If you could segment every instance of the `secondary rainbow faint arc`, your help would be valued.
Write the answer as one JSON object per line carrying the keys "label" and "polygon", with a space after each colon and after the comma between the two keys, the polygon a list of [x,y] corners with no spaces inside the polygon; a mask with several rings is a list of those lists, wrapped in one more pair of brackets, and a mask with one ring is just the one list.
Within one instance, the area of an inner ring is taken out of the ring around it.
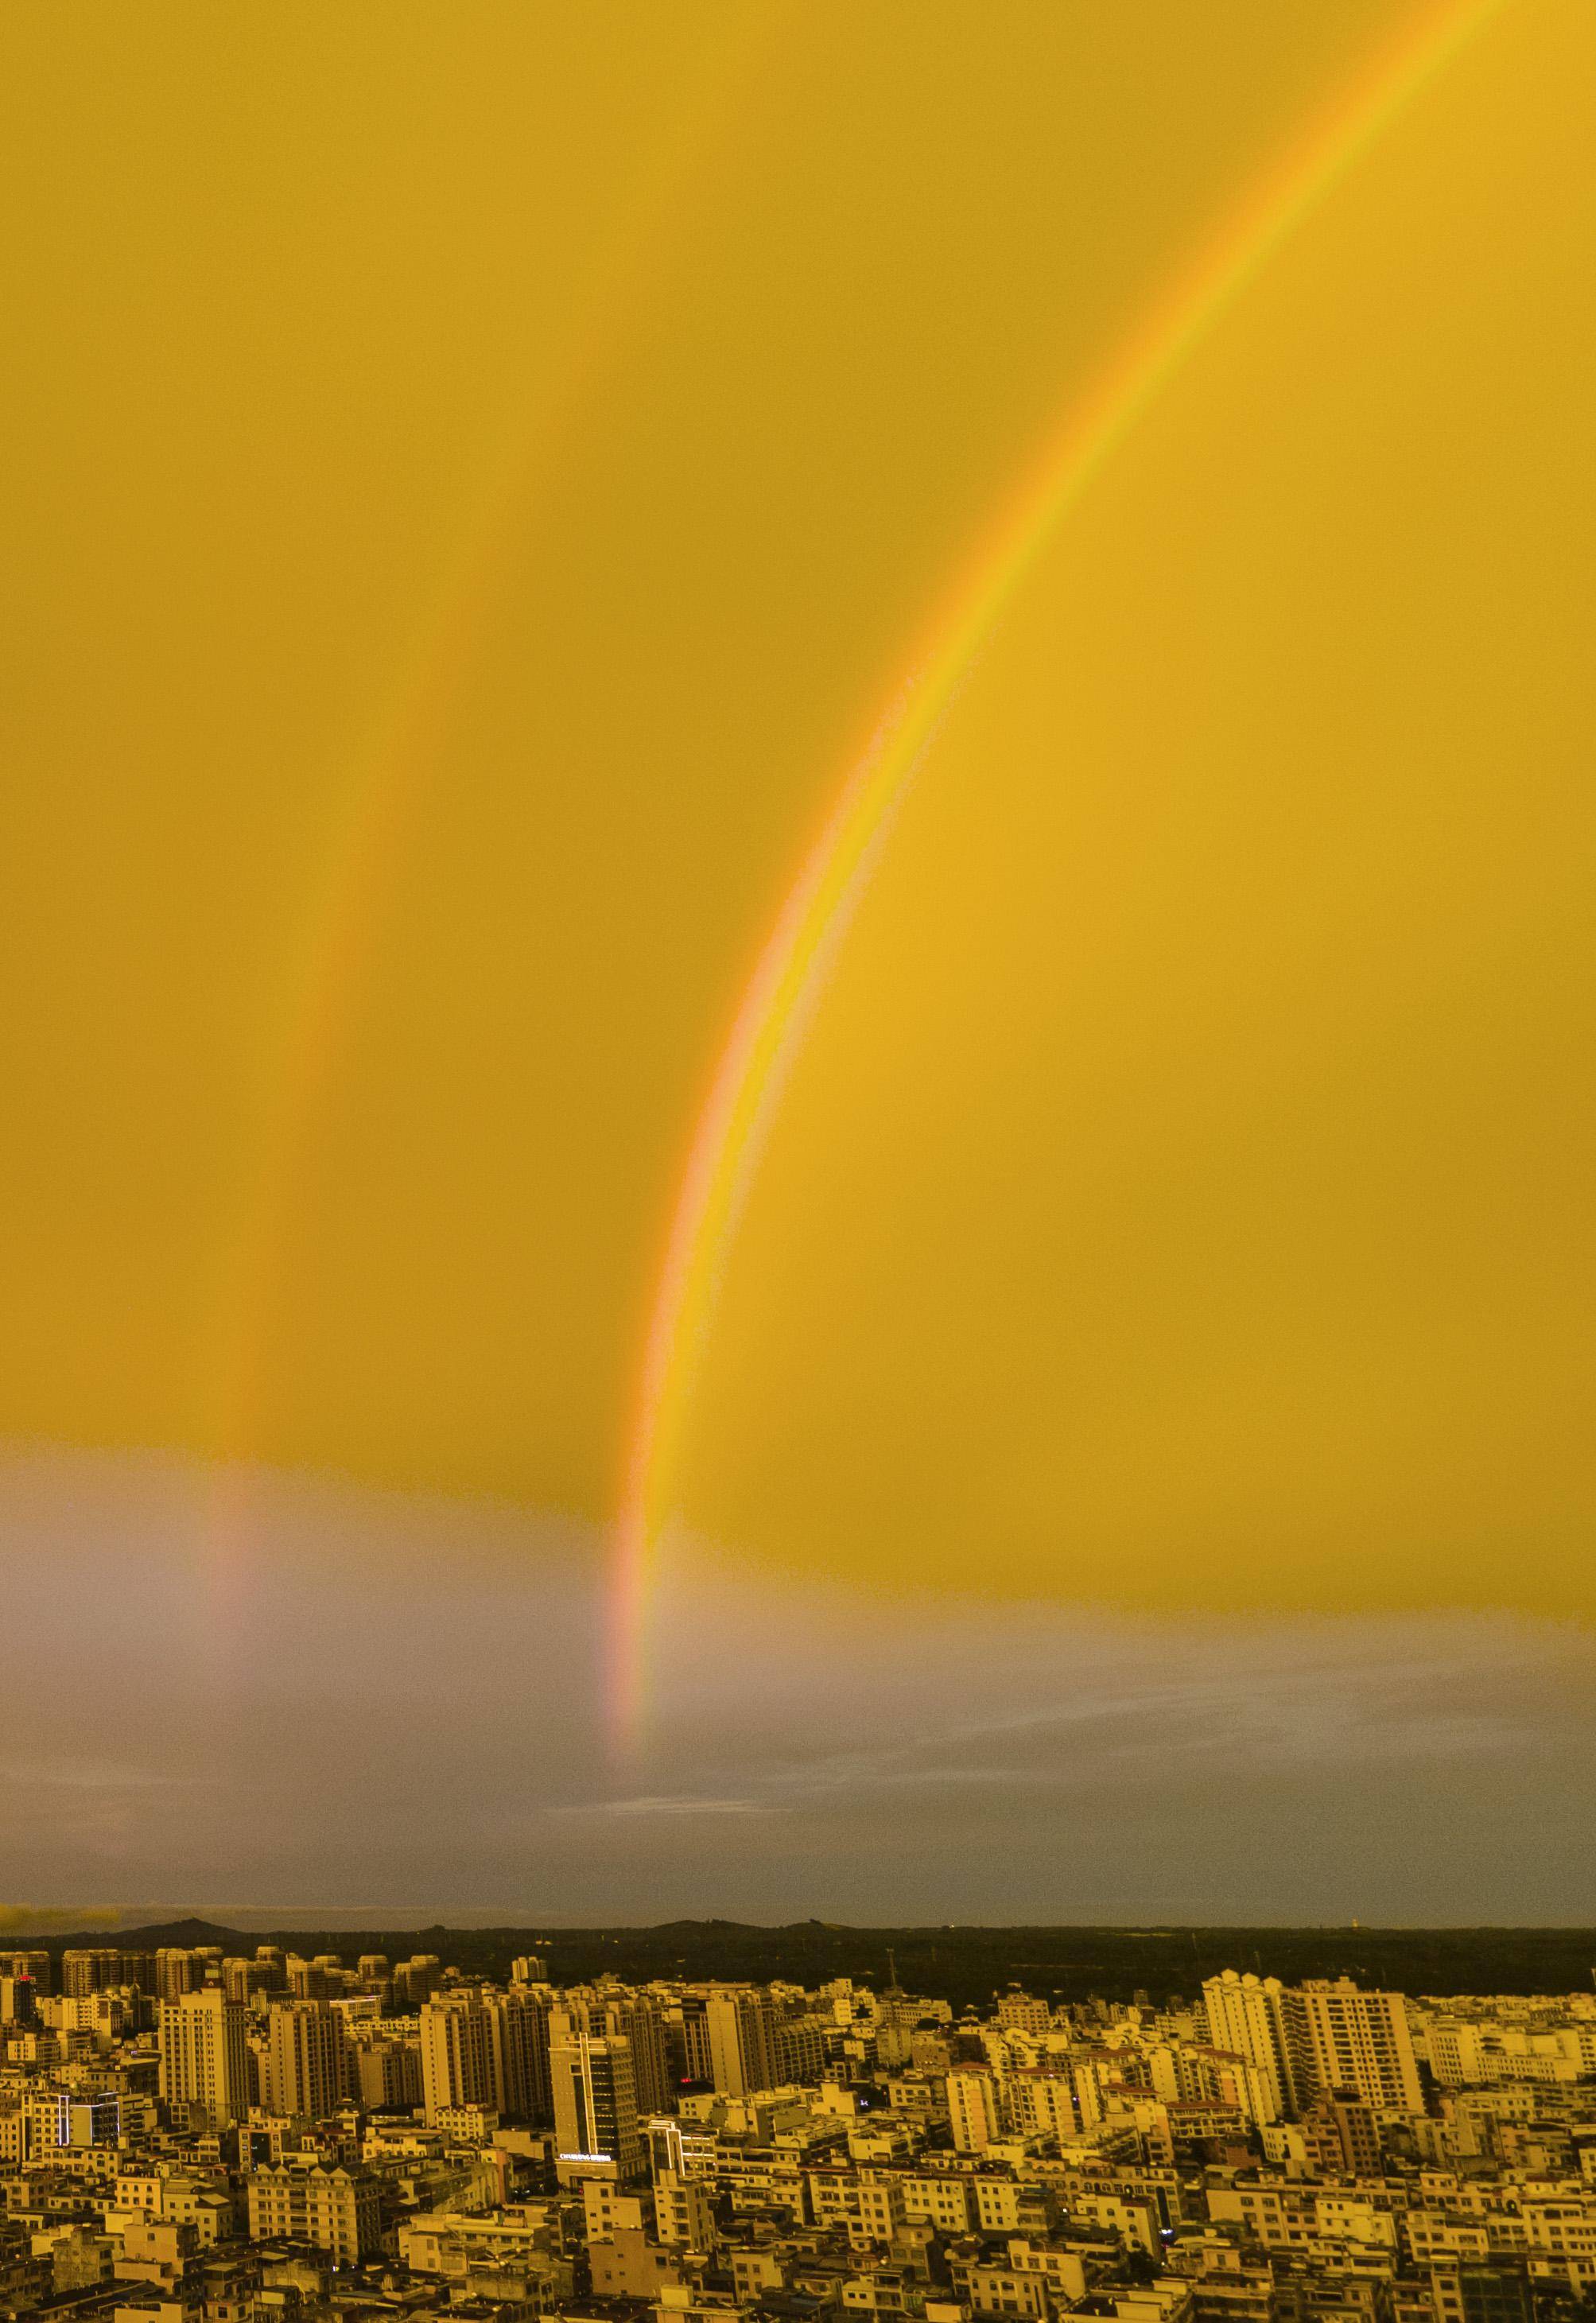
{"label": "secondary rainbow faint arc", "polygon": [[211,1467],[198,1527],[200,1568],[217,1639],[241,1634],[235,1592],[245,1573],[270,1369],[269,1346],[297,1187],[336,1067],[348,1051],[352,1022],[398,879],[410,819],[428,778],[438,739],[521,542],[541,476],[588,381],[616,354],[637,287],[680,210],[683,189],[700,176],[723,127],[736,124],[742,82],[764,63],[775,31],[793,13],[790,0],[735,18],[709,50],[693,98],[669,115],[638,167],[636,187],[590,269],[589,294],[561,359],[509,419],[490,474],[432,591],[400,678],[356,745],[344,744],[334,805],[291,923],[262,1042],[264,1095],[200,1353]]}
{"label": "secondary rainbow faint arc", "polygon": [[979,537],[931,621],[803,860],[746,983],[696,1116],[654,1287],[622,1477],[610,1609],[608,1704],[611,1737],[623,1749],[637,1740],[645,1711],[647,1621],[669,1473],[724,1265],[786,1070],[892,818],[966,671],[1050,535],[1181,365],[1251,280],[1364,152],[1507,1],[1471,0],[1424,14],[1290,149],[1124,344],[1092,388],[1071,406],[1020,486]]}

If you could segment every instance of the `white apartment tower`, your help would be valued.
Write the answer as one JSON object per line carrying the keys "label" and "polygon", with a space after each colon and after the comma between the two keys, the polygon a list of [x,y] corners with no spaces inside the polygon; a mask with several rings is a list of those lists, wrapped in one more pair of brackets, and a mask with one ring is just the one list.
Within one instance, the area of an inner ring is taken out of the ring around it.
{"label": "white apartment tower", "polygon": [[1287,2049],[1281,1981],[1228,1970],[1203,1983],[1211,2048],[1240,2056],[1254,2068],[1261,2084],[1261,2121],[1273,2122],[1297,2108]]}
{"label": "white apartment tower", "polygon": [[1372,2108],[1422,2114],[1424,2098],[1402,1996],[1394,1993],[1362,1990],[1348,1979],[1309,1981],[1283,1993],[1283,2015],[1298,2108],[1304,2111],[1319,2095],[1351,2090]]}
{"label": "white apartment tower", "polygon": [[1360,1989],[1351,1979],[1306,1981],[1300,1988],[1230,1970],[1204,1983],[1212,2046],[1241,2055],[1254,2067],[1273,2110],[1265,2118],[1303,2114],[1321,2094],[1348,2090],[1376,2109],[1421,2112],[1425,2104],[1401,1995]]}
{"label": "white apartment tower", "polygon": [[161,2097],[185,2126],[219,2128],[244,2119],[249,2108],[246,2011],[241,2003],[226,1998],[218,1987],[182,1994],[161,2003],[160,2084]]}

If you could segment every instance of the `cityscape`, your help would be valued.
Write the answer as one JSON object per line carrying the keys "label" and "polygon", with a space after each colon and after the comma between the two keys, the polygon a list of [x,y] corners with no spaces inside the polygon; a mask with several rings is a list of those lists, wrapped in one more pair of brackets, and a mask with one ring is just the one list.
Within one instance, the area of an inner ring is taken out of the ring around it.
{"label": "cityscape", "polygon": [[1183,1992],[1059,2002],[1011,1983],[977,2009],[903,1989],[892,1955],[870,1981],[558,1980],[553,1958],[527,1950],[496,1982],[425,1951],[326,1951],[71,1942],[0,1952],[0,2316],[86,2323],[707,2323],[745,2314],[770,2323],[993,2323],[1105,2318],[1105,2323],[1574,2323],[1596,2311],[1596,1993],[1412,1996],[1327,1976],[1290,1982],[1228,1966]]}
{"label": "cityscape", "polygon": [[7,0],[0,9],[7,501],[0,864],[0,2323],[1596,2323],[1596,0]]}

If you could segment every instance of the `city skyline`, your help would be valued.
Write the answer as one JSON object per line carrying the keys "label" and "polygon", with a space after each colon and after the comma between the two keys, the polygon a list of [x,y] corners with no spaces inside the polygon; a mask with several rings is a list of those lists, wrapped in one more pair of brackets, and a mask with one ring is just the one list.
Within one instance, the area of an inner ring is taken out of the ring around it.
{"label": "city skyline", "polygon": [[318,2323],[364,2316],[517,2323],[526,2309],[595,2323],[702,2323],[868,2310],[931,2323],[1111,2318],[1114,2323],[1266,2323],[1353,2309],[1394,2323],[1580,2323],[1596,2283],[1596,1995],[1588,1990],[1417,1993],[1335,1975],[1296,1977],[1189,1962],[1175,1991],[1069,1999],[1010,1977],[979,2006],[906,1987],[890,1953],[884,1981],[725,1979],[688,1958],[671,1975],[573,1980],[543,1949],[476,1970],[429,1951],[303,1951],[265,1941],[250,1951],[158,1937],[151,1949],[103,1943],[0,1951],[0,2282],[9,2312],[98,2323],[261,2323],[284,2309]]}

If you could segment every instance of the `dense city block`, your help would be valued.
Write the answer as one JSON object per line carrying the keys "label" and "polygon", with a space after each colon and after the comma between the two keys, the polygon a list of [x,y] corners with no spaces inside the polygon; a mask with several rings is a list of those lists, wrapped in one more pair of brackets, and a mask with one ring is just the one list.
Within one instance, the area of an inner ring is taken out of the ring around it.
{"label": "dense city block", "polygon": [[707,2323],[734,2314],[835,2323],[850,2315],[927,2323],[1054,2323],[1072,2314],[1125,2323],[1577,2323],[1596,2318],[1596,1995],[1411,1997],[1337,1976],[1283,1980],[1230,1966],[1160,1996],[1067,2000],[1012,1983],[980,2010],[904,1989],[892,1959],[876,1980],[739,1982],[714,1976],[560,1980],[528,1950],[495,1979],[439,1957],[165,1944],[138,1951],[110,1944],[0,1953],[0,2317],[84,2318],[86,2323],[531,2322],[546,2315],[612,2323]]}

